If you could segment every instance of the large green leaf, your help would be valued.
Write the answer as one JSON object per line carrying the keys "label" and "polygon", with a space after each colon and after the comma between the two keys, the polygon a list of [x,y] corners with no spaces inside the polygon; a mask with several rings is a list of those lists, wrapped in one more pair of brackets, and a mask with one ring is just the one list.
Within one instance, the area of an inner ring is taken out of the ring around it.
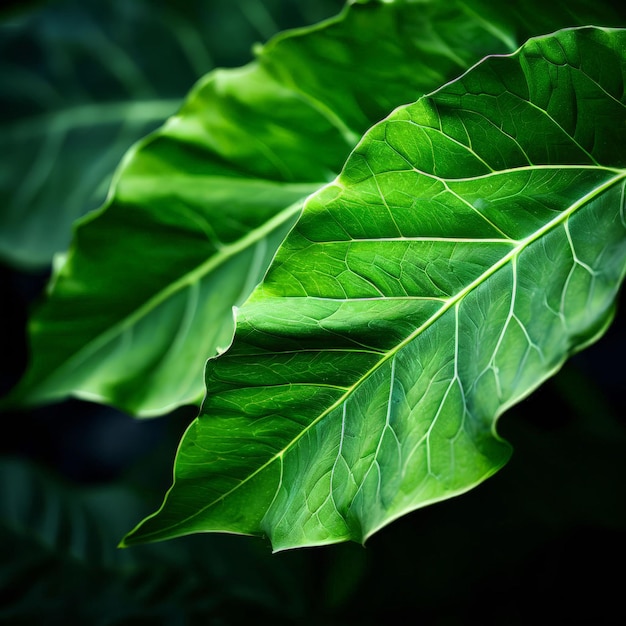
{"label": "large green leaf", "polygon": [[238,313],[235,339],[230,349],[207,366],[207,395],[200,415],[184,436],[175,464],[175,481],[161,509],[131,533],[124,543],[157,540],[202,530],[267,535],[275,549],[365,539],[382,526],[413,509],[464,492],[497,471],[509,459],[510,447],[496,432],[497,417],[561,367],[568,355],[599,337],[612,317],[615,296],[626,270],[626,94],[626,31],[585,27],[532,39],[513,55],[486,59],[458,80],[408,106],[401,107],[365,135],[338,178],[308,200],[301,218],[280,248],[264,280]]}
{"label": "large green leaf", "polygon": [[[32,360],[29,372],[9,400],[13,403],[42,403],[71,394],[110,403],[136,414],[153,416],[182,403],[199,402],[203,392],[202,372],[205,359],[229,344],[232,334],[232,307],[241,303],[260,280],[274,252],[299,213],[304,198],[334,178],[362,133],[394,108],[436,88],[489,53],[513,52],[519,34],[530,36],[523,28],[558,27],[563,19],[577,21],[566,12],[560,17],[529,13],[529,25],[514,28],[516,14],[503,12],[496,23],[485,18],[480,1],[472,9],[465,2],[369,2],[349,6],[340,16],[315,27],[281,34],[258,52],[258,60],[239,70],[215,71],[198,84],[179,113],[127,155],[103,210],[79,224],[70,254],[52,281],[50,297],[34,315],[30,328]],[[618,18],[600,5],[594,16],[613,22]]]}

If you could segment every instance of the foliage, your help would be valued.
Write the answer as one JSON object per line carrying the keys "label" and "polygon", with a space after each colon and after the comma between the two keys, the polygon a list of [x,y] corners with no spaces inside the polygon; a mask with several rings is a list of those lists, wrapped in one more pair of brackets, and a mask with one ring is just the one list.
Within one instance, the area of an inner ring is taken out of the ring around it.
{"label": "foliage", "polygon": [[[563,12],[528,14],[524,22],[513,9],[504,10],[493,23],[465,2],[356,3],[322,25],[281,34],[257,51],[257,59],[242,69],[212,71],[194,87],[180,111],[160,129],[131,149],[118,171],[106,205],[77,224],[73,245],[52,278],[49,297],[34,314],[30,326],[31,362],[27,374],[12,394],[15,401],[24,404],[51,402],[70,395],[111,404],[135,415],[158,415],[186,403],[200,403],[204,392],[202,373],[206,359],[229,345],[232,334],[232,307],[241,305],[261,277],[308,195],[333,179],[363,132],[397,106],[411,101],[455,77],[487,54],[511,52],[528,37],[563,25]],[[618,19],[603,7],[595,13],[612,23]],[[584,1],[576,23],[590,19]]]}
{"label": "foliage", "polygon": [[275,549],[366,538],[383,525],[413,509],[462,492],[494,473],[509,457],[509,448],[495,432],[495,418],[561,367],[565,357],[601,335],[612,317],[616,293],[626,270],[624,136],[624,31],[592,29],[565,30],[527,43],[513,56],[488,59],[439,91],[393,113],[363,136],[338,179],[308,199],[300,220],[282,244],[262,283],[238,313],[235,340],[226,353],[208,363],[207,393],[200,416],[184,436],[177,458],[174,484],[162,509],[127,540],[161,539],[204,529],[268,535]]}
{"label": "foliage", "polygon": [[[231,343],[231,306],[239,306],[234,344],[208,363],[206,402],[180,443],[174,481],[163,508],[125,539],[129,543],[209,530],[268,535],[275,549],[366,538],[383,525],[417,507],[465,491],[496,471],[508,458],[509,447],[494,428],[499,415],[559,369],[568,356],[605,332],[624,272],[623,30],[566,28],[581,24],[620,25],[606,6],[558,5],[549,14],[517,5],[492,14],[487,3],[356,3],[325,24],[280,35],[258,51],[256,61],[242,69],[212,72],[195,87],[179,112],[125,157],[104,207],[79,222],[70,252],[55,270],[48,297],[31,319],[32,365],[4,406],[51,402],[69,394],[110,403],[136,415],[156,415],[202,398],[202,364]],[[489,58],[441,88],[483,57],[493,53],[510,55]]]}
{"label": "foliage", "polygon": [[[246,61],[249,54],[233,44],[224,28],[236,30],[238,38],[264,37],[295,19],[314,19],[333,10],[325,3],[302,2],[278,9],[271,4],[228,8],[225,2],[188,2],[182,7],[166,0],[151,1],[93,0],[86,2],[60,0],[41,10],[11,13],[0,26],[0,104],[4,116],[0,131],[0,148],[3,156],[0,183],[0,258],[30,270],[47,266],[55,253],[65,253],[70,241],[72,221],[103,204],[114,168],[129,147],[175,112],[191,84],[218,63],[232,65]],[[158,55],[145,52],[158,45]]]}

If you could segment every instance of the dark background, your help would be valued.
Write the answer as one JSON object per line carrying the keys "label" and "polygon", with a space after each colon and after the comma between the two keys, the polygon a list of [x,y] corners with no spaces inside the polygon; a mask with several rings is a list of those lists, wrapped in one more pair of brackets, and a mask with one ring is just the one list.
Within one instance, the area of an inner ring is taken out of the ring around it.
{"label": "dark background", "polygon": [[[516,448],[511,462],[495,476],[463,496],[412,513],[380,531],[363,546],[348,544],[272,554],[269,544],[259,539],[222,535],[200,535],[118,551],[116,542],[145,515],[155,510],[169,484],[176,445],[195,411],[186,407],[160,419],[137,420],[109,408],[75,400],[33,410],[3,413],[0,465],[0,624],[170,624],[174,625],[285,624],[338,625],[414,623],[431,626],[572,624],[607,625],[626,623],[624,600],[626,438],[623,355],[626,347],[625,300],[622,295],[616,319],[603,339],[572,359],[557,376],[502,417],[498,429]],[[27,362],[26,325],[28,313],[43,291],[50,268],[23,271],[0,264],[0,382],[3,393],[18,379]],[[272,26],[246,16],[255,2],[168,3],[188,11],[202,10],[216,66],[236,66],[249,61],[251,43],[265,40]],[[263,2],[277,29],[306,24],[338,11],[342,2]],[[66,2],[19,2],[19,11],[65,10]],[[181,98],[191,84],[181,87]]]}

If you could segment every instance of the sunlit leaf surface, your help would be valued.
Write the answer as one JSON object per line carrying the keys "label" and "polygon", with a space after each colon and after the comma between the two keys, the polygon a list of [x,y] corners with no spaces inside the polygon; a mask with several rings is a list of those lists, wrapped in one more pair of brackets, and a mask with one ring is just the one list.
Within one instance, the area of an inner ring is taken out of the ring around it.
{"label": "sunlit leaf surface", "polygon": [[298,223],[279,250],[264,280],[238,314],[234,343],[226,353],[208,363],[206,396],[200,416],[186,432],[177,456],[174,483],[161,509],[126,537],[126,544],[162,539],[198,531],[220,531],[269,536],[275,550],[349,540],[362,541],[388,522],[414,509],[466,491],[494,473],[509,459],[510,447],[496,432],[497,417],[557,370],[571,353],[599,337],[612,317],[615,296],[626,271],[626,158],[625,31],[584,27],[533,39],[513,55],[489,58],[451,84],[396,111],[366,134],[336,180],[309,199]]}

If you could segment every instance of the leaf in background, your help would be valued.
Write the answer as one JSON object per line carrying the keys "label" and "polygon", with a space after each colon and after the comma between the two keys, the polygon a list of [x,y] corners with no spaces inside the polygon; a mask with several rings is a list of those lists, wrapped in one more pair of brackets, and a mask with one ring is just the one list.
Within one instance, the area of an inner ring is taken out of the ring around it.
{"label": "leaf in background", "polygon": [[180,112],[126,156],[104,210],[85,219],[79,226],[67,261],[54,276],[49,300],[34,315],[31,326],[32,365],[9,401],[27,403],[49,402],[69,394],[110,403],[133,414],[152,415],[165,412],[180,404],[199,402],[204,390],[201,374],[205,359],[229,344],[232,334],[232,306],[240,304],[257,284],[280,242],[299,212],[303,200],[334,177],[361,134],[398,104],[413,100],[461,72],[485,54],[512,51],[515,42],[507,32],[469,10],[465,3],[369,3],[352,5],[337,18],[317,26],[280,35],[259,51],[259,60],[237,70],[213,72],[196,86]]}
{"label": "leaf in background", "polygon": [[[4,114],[0,130],[0,149],[3,155],[0,182],[0,257],[16,265],[30,269],[49,265],[54,253],[65,250],[69,243],[72,221],[102,203],[114,168],[130,145],[155,128],[178,108],[182,97],[197,78],[210,69],[213,63],[195,23],[182,12],[169,11],[167,26],[145,1],[129,3],[116,1],[83,3],[73,2],[58,3],[19,17],[6,18],[0,29],[1,75],[0,105]],[[151,48],[158,43],[161,59],[157,66],[153,61]]]}
{"label": "leaf in background", "polygon": [[161,509],[134,529],[124,543],[159,540],[197,531],[220,531],[269,536],[275,550],[349,540],[363,541],[382,526],[416,508],[467,491],[503,466],[511,449],[496,433],[496,418],[560,368],[568,355],[599,337],[612,318],[615,297],[626,270],[626,159],[625,30],[584,28],[533,39],[511,56],[488,58],[459,79],[393,114],[368,132],[352,154],[339,178],[308,200],[301,218],[279,250],[263,282],[239,311],[233,345],[207,366],[207,395],[199,418],[187,430],[176,458],[174,483]]}
{"label": "leaf in background", "polygon": [[227,623],[247,623],[240,614],[270,615],[296,623],[303,618],[303,600],[298,582],[303,571],[292,567],[288,577],[284,575],[285,562],[270,562],[252,544],[233,546],[216,536],[217,541],[200,540],[148,546],[135,551],[120,551],[115,546],[120,534],[133,518],[145,511],[144,500],[126,484],[72,487],[27,461],[1,459],[0,464],[0,551],[0,621],[4,624],[92,624],[135,623],[139,616],[161,623],[171,623],[171,616],[183,614],[192,621],[205,624],[220,618]]}

